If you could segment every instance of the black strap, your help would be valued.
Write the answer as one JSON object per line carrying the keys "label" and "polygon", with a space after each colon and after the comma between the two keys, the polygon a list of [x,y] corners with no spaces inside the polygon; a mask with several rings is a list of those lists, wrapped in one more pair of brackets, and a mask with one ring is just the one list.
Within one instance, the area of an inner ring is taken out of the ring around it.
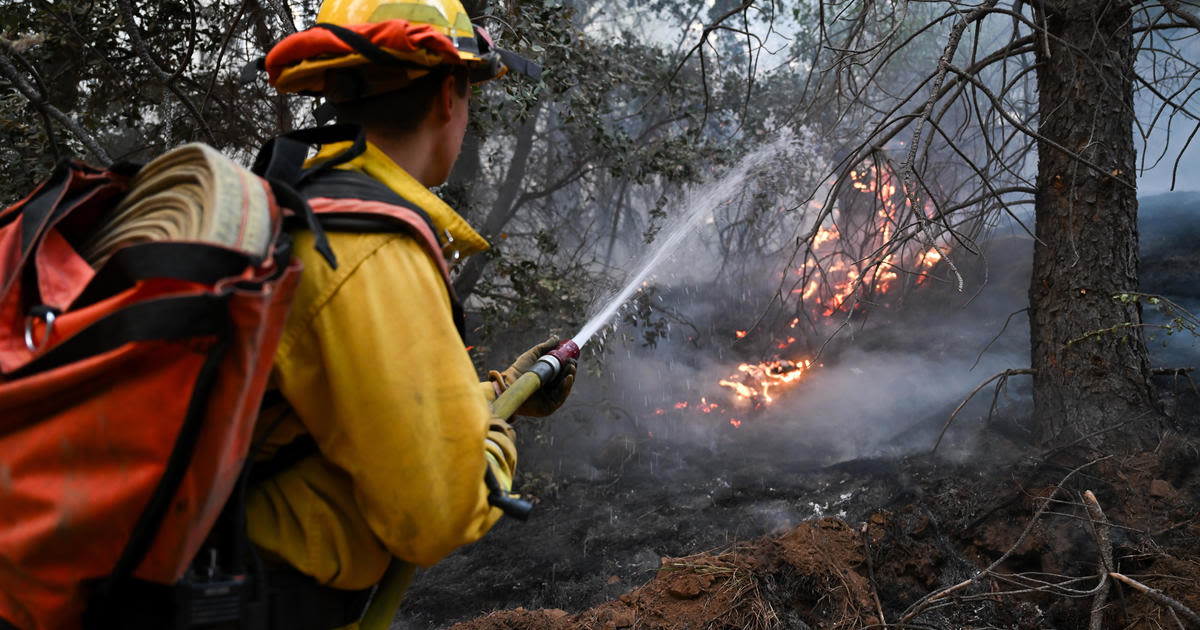
{"label": "black strap", "polygon": [[250,470],[248,482],[251,488],[281,473],[309,457],[319,454],[319,448],[314,438],[309,434],[305,434],[298,437],[278,449],[273,456],[265,460],[253,462]]}
{"label": "black strap", "polygon": [[[367,175],[353,171],[333,170],[317,175],[301,185],[300,192],[308,199],[322,198],[339,199],[359,199],[382,202],[407,208],[418,214],[440,242],[440,238],[428,214],[416,204],[406,199],[382,183]],[[319,213],[317,218],[327,231],[374,232],[407,231],[411,229],[408,223],[382,215]],[[460,337],[465,340],[465,317],[463,308],[455,293],[452,285],[447,283],[454,322]]]}
{"label": "black strap", "polygon": [[507,515],[523,522],[528,519],[533,506],[529,501],[520,498],[511,494],[502,487],[489,464],[485,466],[485,484],[489,491],[487,498],[489,505],[500,509]]}
{"label": "black strap", "polygon": [[[316,23],[313,28],[322,28],[331,32],[344,43],[373,63],[388,67],[412,67],[426,69],[430,68],[394,56],[356,32],[338,25],[326,23]],[[541,80],[542,70],[540,65],[511,51],[491,47],[480,36],[455,38],[455,44],[458,49],[478,56],[485,59],[493,53],[498,54],[501,62],[513,71],[536,80]],[[492,75],[484,78],[494,78],[494,70]]]}
{"label": "black strap", "polygon": [[118,250],[107,260],[72,306],[76,309],[92,304],[119,292],[146,278],[173,278],[211,285],[225,278],[237,276],[249,267],[255,266],[255,261],[245,253],[208,244],[164,241],[154,241],[127,246]]}
{"label": "black strap", "polygon": [[375,64],[392,67],[423,67],[408,61],[397,58],[371,42],[366,38],[351,30],[341,26],[329,23],[316,23],[313,28],[321,28],[330,32],[343,42]]}
{"label": "black strap", "polygon": [[[302,196],[293,192],[308,180],[351,160],[364,152],[366,148],[365,129],[360,125],[333,125],[297,130],[275,137],[263,146],[256,157],[252,171],[267,180],[280,204],[292,209],[294,213],[314,235],[314,247],[333,268],[337,268],[336,256],[329,245],[323,229]],[[329,144],[350,141],[350,146],[332,158],[310,169],[303,168],[310,146]]]}
{"label": "black strap", "polygon": [[72,179],[72,171],[68,162],[60,162],[49,177],[35,194],[16,212],[9,213],[6,217],[6,221],[11,221],[19,216],[21,221],[21,250],[19,264],[15,266],[12,275],[0,280],[0,299],[5,298],[8,292],[25,267],[25,261],[39,241],[49,222],[50,217],[63,198]]}
{"label": "black strap", "polygon": [[[32,193],[20,206],[11,206],[0,213],[0,228],[19,217],[25,218],[34,211],[29,208],[37,203],[45,203],[51,206],[61,196],[70,180],[71,163],[65,160],[58,162],[51,173]],[[49,201],[38,202],[40,198],[51,197]],[[22,244],[28,243],[28,239],[23,236]],[[48,208],[42,211],[48,213]]]}
{"label": "black strap", "polygon": [[[113,628],[115,620],[128,617],[125,593],[136,586],[137,581],[132,578],[133,573],[142,562],[157,537],[163,521],[192,461],[197,441],[203,426],[212,389],[217,379],[217,371],[230,345],[231,332],[226,332],[209,351],[197,375],[192,391],[185,417],[160,480],[133,528],[130,538],[108,577],[93,584],[89,596],[87,628]],[[160,585],[154,585],[166,589],[180,588]],[[229,318],[225,316],[220,319],[224,324]]]}
{"label": "black strap", "polygon": [[[144,559],[157,535],[173,498],[185,476],[195,451],[196,442],[203,426],[212,389],[217,379],[217,371],[230,345],[231,332],[226,332],[209,351],[197,375],[185,417],[161,479],[135,526],[130,539],[111,573],[113,580],[122,580],[128,578]],[[224,322],[229,316],[219,318]]]}
{"label": "black strap", "polygon": [[359,621],[364,613],[373,589],[351,590],[337,589],[319,584],[313,578],[290,569],[272,570],[267,573],[268,595],[268,617],[270,630],[332,630]]}
{"label": "black strap", "polygon": [[283,220],[285,229],[298,218],[314,235],[314,248],[332,269],[338,269],[337,258],[330,245],[324,230],[316,218],[311,207],[293,187],[277,180],[268,179],[267,181],[278,203],[282,206],[292,208],[294,213]]}
{"label": "black strap", "polygon": [[[306,199],[324,198],[335,199],[351,199],[380,202],[406,208],[417,214],[435,236],[441,245],[442,240],[438,234],[429,215],[419,206],[403,197],[381,182],[363,173],[343,170],[333,170],[321,174],[305,183],[300,190]],[[327,231],[376,232],[407,230],[407,225],[383,215],[322,213],[316,216]]]}
{"label": "black strap", "polygon": [[19,378],[49,370],[115,349],[129,342],[155,340],[170,340],[210,335],[223,331],[227,321],[228,295],[203,294],[197,295],[163,298],[133,304],[95,322],[8,376]]}
{"label": "black strap", "polygon": [[[356,124],[338,124],[297,130],[275,137],[260,150],[252,169],[257,174],[265,178],[278,180],[297,189],[308,179],[353,159],[363,153],[366,148],[365,128]],[[309,147],[351,141],[351,146],[337,155],[310,169],[303,169]]]}

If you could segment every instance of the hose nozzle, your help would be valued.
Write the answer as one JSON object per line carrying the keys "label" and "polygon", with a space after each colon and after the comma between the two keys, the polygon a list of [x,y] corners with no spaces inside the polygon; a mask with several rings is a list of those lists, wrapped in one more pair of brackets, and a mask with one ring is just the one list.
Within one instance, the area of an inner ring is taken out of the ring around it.
{"label": "hose nozzle", "polygon": [[545,361],[549,362],[548,359],[553,359],[554,374],[557,375],[562,366],[570,359],[578,359],[580,355],[580,349],[573,340],[569,339],[563,341],[553,350],[539,358],[539,361]]}

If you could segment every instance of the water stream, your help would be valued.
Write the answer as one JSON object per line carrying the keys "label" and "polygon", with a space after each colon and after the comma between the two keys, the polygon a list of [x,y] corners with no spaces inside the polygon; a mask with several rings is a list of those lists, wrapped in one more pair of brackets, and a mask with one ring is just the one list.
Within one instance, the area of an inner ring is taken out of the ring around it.
{"label": "water stream", "polygon": [[667,223],[659,233],[653,247],[644,254],[630,272],[632,276],[622,289],[597,302],[592,316],[572,340],[581,349],[616,314],[621,307],[637,290],[649,274],[670,257],[687,236],[695,230],[701,218],[711,216],[715,209],[740,192],[747,177],[754,171],[766,165],[790,142],[790,138],[784,137],[749,154],[736,166],[732,168],[721,178],[689,191],[684,201],[683,210]]}

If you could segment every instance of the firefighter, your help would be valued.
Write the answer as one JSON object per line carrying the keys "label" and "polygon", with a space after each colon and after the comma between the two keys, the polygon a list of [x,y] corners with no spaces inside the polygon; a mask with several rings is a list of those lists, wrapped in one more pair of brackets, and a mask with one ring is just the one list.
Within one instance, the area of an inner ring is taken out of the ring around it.
{"label": "firefighter", "polygon": [[[323,96],[341,123],[362,124],[368,141],[364,152],[336,168],[383,184],[387,188],[334,199],[312,198],[314,211],[353,213],[365,208],[411,219],[411,229],[386,232],[328,231],[338,264],[332,269],[314,252],[312,232],[296,233],[295,250],[306,266],[275,360],[273,382],[287,403],[265,409],[256,428],[268,463],[309,437],[318,447],[251,487],[246,504],[249,537],[270,570],[271,585],[283,594],[271,602],[272,627],[324,629],[357,623],[369,593],[396,557],[407,580],[416,566],[432,566],[453,550],[480,538],[502,514],[489,504],[488,473],[506,491],[511,488],[517,458],[512,427],[490,414],[488,403],[556,342],[553,338],[523,354],[513,366],[480,382],[456,325],[457,308],[446,263],[485,250],[489,243],[428,188],[444,184],[457,157],[467,124],[472,84],[498,77],[522,61],[505,52],[506,65],[483,31],[472,25],[459,0],[325,0],[315,27],[282,40],[265,61],[270,83],[281,92]],[[545,416],[563,403],[575,375],[571,364],[558,382],[543,389],[517,413]],[[346,144],[325,145],[310,163],[318,164],[342,153]]]}

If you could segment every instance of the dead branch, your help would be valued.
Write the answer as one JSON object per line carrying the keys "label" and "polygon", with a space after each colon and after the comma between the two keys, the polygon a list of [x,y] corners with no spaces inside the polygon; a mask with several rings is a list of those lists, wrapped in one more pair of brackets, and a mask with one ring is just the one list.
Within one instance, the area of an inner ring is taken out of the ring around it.
{"label": "dead branch", "polygon": [[988,384],[997,379],[1001,379],[997,386],[998,390],[1008,377],[1015,375],[1034,375],[1035,371],[1029,368],[1021,368],[1019,369],[1011,369],[995,375],[987,379],[973,390],[958,406],[950,416],[940,432],[937,440],[931,450],[931,454],[936,451],[946,432],[958,414],[973,397]]}
{"label": "dead branch", "polygon": [[1167,596],[1161,591],[1148,586],[1118,572],[1112,571],[1109,576],[1131,587],[1145,595],[1153,601],[1185,617],[1200,629],[1200,615],[1180,602]]}
{"label": "dead branch", "polygon": [[[46,85],[36,67],[24,57],[24,52],[46,40],[42,34],[17,39],[14,41],[5,39],[0,36],[4,46],[8,47],[14,60],[20,64],[32,79],[38,93],[44,97],[48,92]],[[43,123],[47,138],[56,162],[61,161],[64,157],[59,145],[58,138],[49,115],[44,109],[39,109],[38,113]]]}
{"label": "dead branch", "polygon": [[[183,70],[183,64],[174,74],[168,74],[164,68],[155,60],[140,33],[138,26],[133,17],[134,13],[131,0],[118,0],[117,4],[121,19],[137,53],[168,90],[172,92],[184,105],[188,109],[211,143],[216,143],[216,138],[200,110],[176,83],[175,79]],[[166,102],[164,98],[160,103],[166,107]],[[167,137],[167,142],[171,143],[173,138]],[[169,119],[165,122],[169,125]]]}
{"label": "dead branch", "polygon": [[860,531],[863,542],[866,561],[868,569],[868,576],[870,580],[872,594],[878,611],[880,622],[883,627],[887,626],[886,617],[878,593],[878,587],[876,581],[871,549],[870,547],[868,533],[868,524],[864,523]]}
{"label": "dead branch", "polygon": [[1170,13],[1186,22],[1195,29],[1200,30],[1200,18],[1183,8],[1177,0],[1161,0],[1161,3]]}
{"label": "dead branch", "polygon": [[[967,27],[988,13],[998,0],[989,0],[955,23],[938,64],[937,74],[922,112],[915,125],[913,135],[903,167],[902,182],[912,210],[919,223],[926,238],[926,246],[937,248],[935,241],[928,231],[927,225],[928,221],[920,212],[921,204],[917,186],[913,178],[916,165],[917,153],[922,143],[924,125],[932,115],[935,103],[949,70],[960,40]],[[958,291],[962,292],[964,281],[957,267],[945,252],[937,250],[947,262],[956,278]]]}
{"label": "dead branch", "polygon": [[1008,579],[1014,577],[995,573],[995,569],[1012,555],[1024,542],[1042,516],[1053,502],[1065,484],[1079,471],[1109,459],[1112,456],[1106,456],[1085,463],[1069,471],[1059,483],[1055,485],[1049,496],[1043,501],[1018,538],[999,558],[967,580],[928,594],[909,607],[908,611],[900,620],[897,625],[901,627],[942,599],[977,582],[986,576]]}
{"label": "dead branch", "polygon": [[1022,313],[1027,313],[1029,309],[1027,307],[1010,313],[1001,329],[985,346],[977,356],[976,360],[972,365],[970,369],[973,370],[979,363],[982,357],[993,344],[1003,335],[1007,328],[1013,317]]}
{"label": "dead branch", "polygon": [[1175,384],[1180,376],[1184,377],[1197,397],[1200,397],[1200,388],[1192,378],[1192,374],[1196,368],[1194,367],[1186,367],[1172,368],[1160,367],[1151,369],[1151,374],[1157,376],[1171,376],[1175,378],[1172,384],[1173,392],[1175,391]]}
{"label": "dead branch", "polygon": [[5,45],[0,45],[0,71],[25,98],[32,105],[40,111],[53,118],[69,130],[95,158],[106,164],[110,163],[112,159],[95,138],[78,124],[75,120],[51,104],[22,76],[13,63],[9,55],[10,49]]}
{"label": "dead branch", "polygon": [[1176,376],[1190,373],[1195,371],[1196,367],[1185,367],[1175,368],[1160,367],[1156,368],[1151,368],[1151,374],[1158,376]]}
{"label": "dead branch", "polygon": [[294,19],[286,2],[279,0],[266,0],[278,16],[284,28],[289,34],[297,32]]}
{"label": "dead branch", "polygon": [[1084,502],[1100,552],[1100,565],[1098,571],[1100,583],[1092,605],[1090,624],[1090,630],[1103,630],[1104,611],[1111,585],[1107,578],[1109,573],[1116,568],[1113,560],[1111,536],[1107,520],[1093,492],[1089,490],[1083,494]]}

